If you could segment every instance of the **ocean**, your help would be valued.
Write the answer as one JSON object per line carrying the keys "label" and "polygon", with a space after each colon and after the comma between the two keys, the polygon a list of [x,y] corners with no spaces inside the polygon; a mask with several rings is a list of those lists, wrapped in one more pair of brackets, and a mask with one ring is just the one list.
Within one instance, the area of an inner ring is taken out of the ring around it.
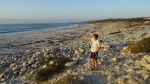
{"label": "ocean", "polygon": [[0,36],[11,35],[13,35],[25,33],[32,33],[48,31],[55,30],[68,28],[72,28],[78,26],[78,24],[70,23],[49,23],[45,24],[0,24]]}

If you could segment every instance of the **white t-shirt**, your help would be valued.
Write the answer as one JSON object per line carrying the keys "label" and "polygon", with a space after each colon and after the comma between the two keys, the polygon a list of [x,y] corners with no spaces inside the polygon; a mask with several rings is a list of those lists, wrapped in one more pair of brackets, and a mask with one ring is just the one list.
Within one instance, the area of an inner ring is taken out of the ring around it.
{"label": "white t-shirt", "polygon": [[100,44],[98,40],[94,41],[95,40],[91,39],[91,52],[96,52],[100,46]]}

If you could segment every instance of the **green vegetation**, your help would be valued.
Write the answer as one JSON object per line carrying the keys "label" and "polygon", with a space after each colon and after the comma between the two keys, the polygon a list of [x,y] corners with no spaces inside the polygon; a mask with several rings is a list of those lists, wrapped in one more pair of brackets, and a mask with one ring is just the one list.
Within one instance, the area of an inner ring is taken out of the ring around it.
{"label": "green vegetation", "polygon": [[60,79],[53,83],[51,84],[84,84],[84,80],[81,79],[77,76],[69,75],[67,76],[66,76]]}
{"label": "green vegetation", "polygon": [[[47,67],[46,68],[42,68],[34,74],[32,75],[34,76],[30,77],[33,81],[38,82],[40,82],[45,81],[51,78],[56,74],[63,72],[66,68],[65,63],[72,60],[68,59],[70,58],[58,57],[51,57],[47,59],[42,63],[42,67],[43,65],[47,65]],[[50,64],[50,61],[54,61],[54,64]]]}
{"label": "green vegetation", "polygon": [[145,38],[137,42],[130,45],[129,45],[127,50],[134,54],[141,53],[143,53],[150,52],[150,37],[146,38]]}

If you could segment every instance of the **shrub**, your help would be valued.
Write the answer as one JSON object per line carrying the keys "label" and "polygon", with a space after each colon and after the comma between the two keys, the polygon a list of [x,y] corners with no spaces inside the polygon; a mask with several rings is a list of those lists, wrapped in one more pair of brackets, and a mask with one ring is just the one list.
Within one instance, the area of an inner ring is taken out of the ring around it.
{"label": "shrub", "polygon": [[68,75],[69,76],[65,76],[62,78],[51,84],[84,84],[84,80],[79,78],[78,76]]}
{"label": "shrub", "polygon": [[[70,58],[58,57],[51,57],[49,58],[42,63],[42,65],[46,65],[49,67],[45,68],[42,68],[34,74],[33,75],[32,77],[31,77],[33,81],[38,82],[46,81],[47,80],[51,78],[56,74],[63,72],[64,69],[66,69],[65,63],[72,60],[68,59]],[[54,64],[50,65],[50,63],[49,65],[50,61],[54,61]]]}
{"label": "shrub", "polygon": [[150,37],[146,38],[145,38],[137,42],[132,44],[133,45],[129,45],[127,50],[134,54],[141,53],[143,53],[150,52]]}

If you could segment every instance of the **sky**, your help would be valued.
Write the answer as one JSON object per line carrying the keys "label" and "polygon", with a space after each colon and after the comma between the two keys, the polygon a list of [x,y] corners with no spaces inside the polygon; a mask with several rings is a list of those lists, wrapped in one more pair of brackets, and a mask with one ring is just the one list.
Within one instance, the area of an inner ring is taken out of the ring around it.
{"label": "sky", "polygon": [[84,21],[93,20],[97,20],[113,18],[124,18],[143,17],[149,17],[150,15],[150,0],[0,0],[0,24],[19,23],[56,23],[73,22]]}

